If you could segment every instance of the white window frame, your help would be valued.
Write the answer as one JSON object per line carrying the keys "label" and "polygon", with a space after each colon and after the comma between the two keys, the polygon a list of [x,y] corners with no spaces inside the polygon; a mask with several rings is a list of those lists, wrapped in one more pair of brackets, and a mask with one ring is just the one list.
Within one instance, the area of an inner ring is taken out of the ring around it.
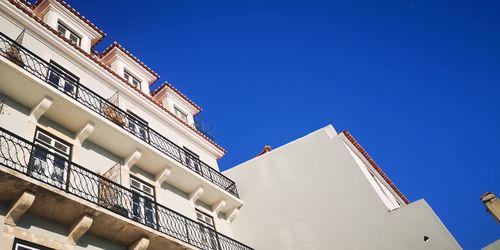
{"label": "white window frame", "polygon": [[143,139],[146,140],[148,136],[148,132],[147,130],[148,126],[148,122],[142,119],[137,115],[129,110],[128,111],[129,116],[130,114],[130,118],[128,120],[128,126],[131,131],[138,136]]}
{"label": "white window frame", "polygon": [[202,172],[200,164],[200,159],[199,155],[193,152],[193,151],[188,148],[184,146],[183,148],[186,153],[185,156],[185,160],[188,167],[200,173]]}
{"label": "white window frame", "polygon": [[135,76],[128,71],[129,70],[124,69],[124,77],[126,81],[133,85],[137,88],[141,90],[142,90],[141,83],[141,81]]}
{"label": "white window frame", "polygon": [[187,113],[180,109],[176,106],[174,104],[174,112],[177,117],[179,117],[179,118],[187,123],[188,123],[188,117]]}
{"label": "white window frame", "polygon": [[[215,222],[212,216],[208,215],[205,213],[197,209],[195,209],[196,213],[196,217],[197,221],[201,222],[204,225],[210,227],[211,229],[215,230]],[[207,220],[208,219],[212,222],[208,222]]]}
{"label": "white window frame", "polygon": [[[196,219],[200,224],[200,226],[201,236],[204,241],[203,245],[204,245],[206,244],[206,248],[211,249],[217,249],[218,247],[216,232],[215,222],[214,217],[203,212],[198,209],[195,209],[196,215]],[[208,230],[207,231],[205,227],[207,227],[213,230],[213,231]],[[206,218],[207,220],[208,218],[211,222],[212,223],[207,222]]]}
{"label": "white window frame", "polygon": [[[32,161],[30,165],[30,175],[45,182],[64,189],[67,181],[67,170],[69,166],[71,158],[71,144],[68,143],[45,131],[37,128],[34,139],[35,148],[33,148]],[[60,161],[62,165],[53,164]],[[60,150],[65,146],[65,150]]]}
{"label": "white window frame", "polygon": [[[76,32],[69,28],[68,29],[68,25],[65,24],[59,20],[57,23],[57,31],[63,35],[66,38],[75,44],[79,46],[81,45],[81,42],[82,38]],[[75,41],[73,40],[71,36],[75,37],[77,40]],[[60,29],[62,28],[63,30]]]}
{"label": "white window frame", "polygon": [[27,241],[19,239],[20,238],[15,238],[14,241],[14,245],[12,249],[15,250],[24,250],[19,248],[20,247],[30,250],[50,250],[52,249],[38,244],[37,244]]}
{"label": "white window frame", "polygon": [[[150,227],[155,227],[157,222],[156,219],[155,194],[155,187],[148,184],[131,175],[130,178],[130,188],[133,192],[132,201],[132,218],[137,221]],[[147,217],[149,213],[152,217],[149,221]],[[147,207],[146,204],[151,205],[151,207]],[[136,194],[142,195],[138,197]],[[148,193],[147,189],[150,189]]]}
{"label": "white window frame", "polygon": [[50,63],[48,75],[48,81],[59,89],[65,92],[70,94],[74,94],[76,90],[78,82],[79,82],[79,78],[66,69],[55,62],[51,60]]}

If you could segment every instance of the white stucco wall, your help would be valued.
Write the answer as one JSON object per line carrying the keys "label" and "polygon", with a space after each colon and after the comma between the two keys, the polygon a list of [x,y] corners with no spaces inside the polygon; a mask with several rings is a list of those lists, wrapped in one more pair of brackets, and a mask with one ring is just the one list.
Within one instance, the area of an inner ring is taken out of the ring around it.
{"label": "white stucco wall", "polygon": [[500,250],[500,239],[498,240],[497,240],[494,242],[483,248],[481,249],[484,250]]}
{"label": "white stucco wall", "polygon": [[22,105],[5,96],[0,93],[0,101],[4,100],[3,101],[3,108],[0,114],[0,126],[6,129],[19,135],[24,135],[26,128],[24,125],[26,125],[28,121],[28,117],[30,110]]}
{"label": "white stucco wall", "polygon": [[[343,142],[332,127],[328,126],[227,171],[226,175],[236,181],[240,195],[245,203],[232,225],[235,238],[258,249],[322,249],[440,249],[460,249],[460,247],[424,200],[390,211]],[[424,236],[430,237],[429,241],[424,241]]]}
{"label": "white stucco wall", "polygon": [[79,153],[79,164],[95,172],[99,171],[100,173],[104,173],[116,164],[121,162],[122,160],[121,158],[102,148],[88,140],[83,142]]}

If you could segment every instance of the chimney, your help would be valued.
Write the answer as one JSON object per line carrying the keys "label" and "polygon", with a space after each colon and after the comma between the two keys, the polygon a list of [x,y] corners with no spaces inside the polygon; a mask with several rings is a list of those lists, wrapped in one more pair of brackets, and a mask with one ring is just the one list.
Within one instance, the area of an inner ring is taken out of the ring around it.
{"label": "chimney", "polygon": [[493,192],[486,192],[481,196],[481,200],[484,204],[488,212],[489,213],[495,218],[498,223],[500,223],[500,201]]}

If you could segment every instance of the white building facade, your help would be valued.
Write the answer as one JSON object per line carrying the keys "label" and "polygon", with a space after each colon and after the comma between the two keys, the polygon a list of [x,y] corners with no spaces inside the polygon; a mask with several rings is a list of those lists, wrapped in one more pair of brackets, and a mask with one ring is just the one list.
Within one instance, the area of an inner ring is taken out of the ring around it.
{"label": "white building facade", "polygon": [[0,249],[253,249],[233,238],[231,224],[243,204],[234,182],[219,172],[217,160],[225,154],[225,150],[197,128],[194,118],[202,109],[169,83],[165,83],[155,92],[150,92],[150,85],[159,80],[159,75],[116,42],[100,53],[92,49],[106,34],[62,0],[41,0],[34,3],[15,0],[0,1],[0,223]]}
{"label": "white building facade", "polygon": [[0,8],[0,249],[29,250],[38,249],[205,249],[209,250],[298,249],[461,249],[458,244],[425,201],[409,202],[348,132],[338,133],[330,126],[242,164],[221,174],[216,161],[225,155],[225,150],[197,126],[195,119],[202,109],[172,85],[166,82],[152,92],[150,87],[160,76],[116,41],[100,53],[93,49],[105,36],[104,32],[62,0],[40,0],[32,3],[22,0],[1,0]]}

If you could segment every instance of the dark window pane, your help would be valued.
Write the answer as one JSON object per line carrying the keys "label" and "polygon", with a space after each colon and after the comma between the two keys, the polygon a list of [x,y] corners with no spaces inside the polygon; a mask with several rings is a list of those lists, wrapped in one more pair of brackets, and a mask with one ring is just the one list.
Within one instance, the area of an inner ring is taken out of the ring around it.
{"label": "dark window pane", "polygon": [[49,79],[48,79],[51,84],[58,86],[61,78],[58,74],[53,71],[51,71],[49,75]]}
{"label": "dark window pane", "polygon": [[58,30],[61,34],[65,35],[66,31],[66,28],[60,24],[59,23],[57,30],[58,28]]}

